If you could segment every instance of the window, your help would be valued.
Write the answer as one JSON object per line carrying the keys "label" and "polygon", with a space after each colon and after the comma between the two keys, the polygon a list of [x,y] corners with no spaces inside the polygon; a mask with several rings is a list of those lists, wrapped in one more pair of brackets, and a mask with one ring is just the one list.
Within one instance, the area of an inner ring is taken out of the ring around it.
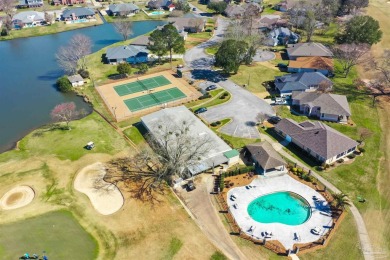
{"label": "window", "polygon": [[324,117],[324,113],[321,113],[321,117]]}

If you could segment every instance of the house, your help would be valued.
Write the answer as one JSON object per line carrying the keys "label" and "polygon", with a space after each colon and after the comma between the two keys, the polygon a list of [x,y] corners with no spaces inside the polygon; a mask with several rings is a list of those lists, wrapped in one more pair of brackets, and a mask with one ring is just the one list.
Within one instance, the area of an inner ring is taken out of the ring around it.
{"label": "house", "polygon": [[273,46],[290,44],[297,43],[299,40],[299,35],[293,32],[287,28],[285,27],[280,27],[278,28],[272,29],[268,35],[268,45]]}
{"label": "house", "polygon": [[246,146],[246,150],[249,152],[246,155],[247,158],[248,156],[255,165],[255,172],[259,174],[265,175],[267,173],[280,173],[285,172],[285,167],[286,163],[282,157],[275,150],[269,142],[265,141],[257,143],[251,144]]}
{"label": "house", "polygon": [[294,0],[284,0],[275,5],[274,9],[279,11],[282,12],[286,12],[292,8],[294,6],[295,2]]}
{"label": "house", "polygon": [[192,33],[196,33],[201,32],[204,30],[205,26],[205,20],[201,18],[168,18],[168,22],[171,23],[177,28],[178,32],[184,31]]}
{"label": "house", "polygon": [[28,8],[39,7],[43,6],[43,0],[20,0],[18,6],[20,8]]}
{"label": "house", "polygon": [[232,18],[238,18],[242,16],[245,10],[244,8],[238,5],[230,5],[225,9],[224,13],[227,17]]}
{"label": "house", "polygon": [[147,62],[149,53],[148,49],[144,46],[129,45],[127,46],[120,46],[108,48],[106,52],[106,59],[109,64],[114,64],[126,62],[133,64]]}
{"label": "house", "polygon": [[306,92],[311,92],[315,91],[322,85],[332,89],[333,82],[322,74],[318,72],[305,72],[301,73],[289,74],[281,76],[275,76],[275,88],[277,89],[281,96],[292,96],[293,91]]}
{"label": "house", "polygon": [[287,27],[288,23],[289,22],[285,19],[281,19],[280,15],[262,15],[260,19],[258,20],[257,24],[257,28],[262,31],[270,31],[278,27]]}
{"label": "house", "polygon": [[[186,169],[191,176],[195,175],[222,164],[231,165],[238,163],[239,159],[239,155],[238,151],[231,148],[221,138],[190,111],[184,106],[177,106],[179,107],[166,108],[148,115],[141,117],[141,121],[150,134],[154,136],[158,140],[161,135],[165,134],[162,130],[161,124],[169,124],[167,131],[173,128],[172,132],[179,128],[185,123],[188,127],[188,136],[193,136],[195,141],[198,141],[200,137],[208,143],[207,149],[200,158],[198,158],[188,165]],[[172,149],[176,149],[174,140],[171,145]],[[173,138],[176,135],[172,135]]]}
{"label": "house", "polygon": [[[177,26],[174,27],[178,30],[177,31],[181,37],[183,37],[184,40],[186,40],[188,35],[188,32],[185,31],[184,28],[181,28],[181,29]],[[158,30],[162,30],[164,26],[157,26],[156,29]]]}
{"label": "house", "polygon": [[333,94],[310,92],[301,92],[293,91],[292,96],[292,106],[296,107],[299,112],[306,115],[310,117],[315,117],[321,120],[336,122],[342,122],[346,123],[351,114],[350,108],[347,100],[346,96]]}
{"label": "house", "polygon": [[45,21],[44,14],[43,12],[31,11],[27,11],[23,12],[20,12],[14,15],[12,21],[14,25],[15,28],[20,28],[33,27],[41,25],[41,23]]}
{"label": "house", "polygon": [[320,57],[314,56],[316,57],[299,57],[295,60],[290,60],[287,69],[287,71],[291,73],[308,72],[319,72],[326,76],[330,76],[333,72],[333,59],[324,57]]}
{"label": "house", "polygon": [[152,0],[147,3],[147,7],[150,9],[163,9],[167,10],[172,11],[175,9],[175,5],[174,5],[173,1],[169,0]]}
{"label": "house", "polygon": [[140,35],[142,36],[139,36],[132,41],[130,45],[139,46],[148,46],[149,40],[149,36],[144,35]]}
{"label": "house", "polygon": [[77,8],[63,10],[62,17],[65,21],[70,21],[82,19],[93,19],[95,18],[95,14],[94,10],[90,8],[80,7],[75,7]]}
{"label": "house", "polygon": [[108,13],[113,16],[130,16],[135,14],[139,12],[139,7],[131,3],[123,3],[119,4],[110,4],[109,7]]}
{"label": "house", "polygon": [[69,5],[71,6],[77,4],[81,4],[85,3],[85,0],[53,0],[52,3],[54,5],[61,5],[59,4],[65,5]]}
{"label": "house", "polygon": [[287,54],[290,60],[295,60],[299,57],[311,57],[315,56],[320,57],[325,57],[329,58],[333,57],[333,53],[327,47],[320,43],[312,42],[308,42],[310,43],[300,43],[288,45],[288,46],[287,50],[286,48]]}
{"label": "house", "polygon": [[284,138],[287,142],[291,142],[307,153],[321,163],[329,164],[346,156],[352,153],[356,150],[358,143],[350,138],[323,123],[318,121],[313,122],[309,121],[298,123],[291,119],[282,119],[279,123],[275,125],[275,131]]}
{"label": "house", "polygon": [[70,83],[71,83],[73,87],[81,86],[84,85],[84,80],[79,74],[75,74],[77,75],[68,76],[68,79]]}

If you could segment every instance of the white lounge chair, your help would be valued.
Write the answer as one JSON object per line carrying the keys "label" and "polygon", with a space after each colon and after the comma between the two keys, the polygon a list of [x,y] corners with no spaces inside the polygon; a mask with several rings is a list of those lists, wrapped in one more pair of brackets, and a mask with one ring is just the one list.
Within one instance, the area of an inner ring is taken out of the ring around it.
{"label": "white lounge chair", "polygon": [[319,234],[323,231],[322,230],[320,227],[316,227],[311,230],[313,234],[317,235],[321,235]]}

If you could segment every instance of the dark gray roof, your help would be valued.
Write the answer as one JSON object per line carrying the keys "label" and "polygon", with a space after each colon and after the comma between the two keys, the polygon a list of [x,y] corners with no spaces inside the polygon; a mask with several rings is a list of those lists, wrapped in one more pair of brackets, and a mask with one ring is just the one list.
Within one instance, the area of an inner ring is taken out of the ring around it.
{"label": "dark gray roof", "polygon": [[298,43],[289,45],[287,49],[287,52],[289,56],[297,56],[304,57],[313,56],[328,57],[332,57],[333,53],[326,47],[323,44],[314,42],[310,42],[308,43]]}
{"label": "dark gray roof", "polygon": [[321,122],[316,121],[314,122],[306,121],[300,124],[291,119],[282,119],[275,127],[276,130],[290,136],[294,142],[302,145],[325,159],[329,159],[358,145],[358,143],[350,138],[332,128]]}
{"label": "dark gray roof", "polygon": [[321,82],[325,81],[333,85],[332,81],[330,80],[320,72],[305,72],[301,73],[289,74],[281,76],[275,76],[275,86],[280,92],[299,91],[303,91],[310,88],[310,86],[318,86]]}
{"label": "dark gray roof", "polygon": [[271,144],[266,141],[258,143],[252,144],[246,146],[255,161],[257,161],[261,167],[265,170],[270,169],[281,166],[286,164],[286,163],[283,159],[274,149]]}
{"label": "dark gray roof", "polygon": [[173,1],[169,0],[152,0],[148,2],[147,6],[152,8],[156,8],[167,7],[172,4],[173,4]]}
{"label": "dark gray roof", "polygon": [[114,13],[121,12],[126,12],[139,10],[139,7],[131,3],[122,3],[118,4],[110,4],[109,6],[109,10]]}
{"label": "dark gray roof", "polygon": [[76,17],[83,16],[92,16],[96,13],[91,8],[79,7],[75,7],[77,8],[69,9],[64,10],[62,16],[65,18],[71,18],[73,13]]}
{"label": "dark gray roof", "polygon": [[106,58],[110,60],[113,59],[126,59],[133,56],[136,56],[141,53],[145,53],[148,54],[149,52],[145,46],[139,46],[129,45],[127,46],[120,46],[109,48],[107,49],[106,54]]}
{"label": "dark gray roof", "polygon": [[143,35],[142,35],[138,37],[133,40],[130,45],[147,46],[149,42],[149,36]]}
{"label": "dark gray roof", "polygon": [[295,92],[295,90],[292,94],[292,99],[299,101],[300,106],[306,104],[312,107],[316,106],[321,107],[321,113],[336,115],[345,115],[350,116],[351,114],[349,105],[346,96],[342,95],[330,94],[311,92]]}

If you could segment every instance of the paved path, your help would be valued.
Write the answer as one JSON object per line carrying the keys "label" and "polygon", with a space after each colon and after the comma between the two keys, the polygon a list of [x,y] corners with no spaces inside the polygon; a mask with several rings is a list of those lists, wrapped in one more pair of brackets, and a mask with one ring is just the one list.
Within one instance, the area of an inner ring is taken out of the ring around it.
{"label": "paved path", "polygon": [[188,68],[192,69],[190,77],[193,79],[205,79],[211,82],[217,83],[232,94],[232,98],[226,103],[222,105],[210,108],[207,112],[201,115],[204,119],[210,123],[227,118],[232,118],[231,122],[220,129],[221,132],[232,136],[246,138],[259,138],[260,135],[256,127],[256,116],[260,113],[271,115],[275,114],[272,108],[268,103],[254,95],[245,89],[237,85],[231,81],[224,78],[217,72],[210,70],[214,62],[214,57],[206,54],[204,49],[223,40],[224,33],[228,25],[228,21],[224,19],[218,18],[218,28],[215,32],[215,35],[209,40],[187,51],[184,56],[184,60]]}
{"label": "paved path", "polygon": [[183,190],[179,193],[185,204],[194,217],[197,224],[216,247],[230,259],[236,259],[245,260],[247,258],[240,250],[231,238],[225,227],[223,225],[217,211],[212,202],[210,193],[213,187],[213,176],[204,174],[197,178],[201,178],[200,183],[196,182],[196,189],[190,192]]}
{"label": "paved path", "polygon": [[[363,253],[365,260],[374,260],[375,258],[373,254],[372,246],[370,240],[364,221],[360,213],[354,204],[351,202],[350,210],[355,220],[358,230],[361,249]],[[283,156],[296,163],[301,167],[308,167],[285,151],[282,144],[277,142],[270,137],[262,134],[261,139],[265,140],[272,144],[275,150],[276,150]],[[314,171],[312,169],[312,175],[318,179],[322,183],[330,190],[335,193],[341,193],[341,191],[331,183]]]}

